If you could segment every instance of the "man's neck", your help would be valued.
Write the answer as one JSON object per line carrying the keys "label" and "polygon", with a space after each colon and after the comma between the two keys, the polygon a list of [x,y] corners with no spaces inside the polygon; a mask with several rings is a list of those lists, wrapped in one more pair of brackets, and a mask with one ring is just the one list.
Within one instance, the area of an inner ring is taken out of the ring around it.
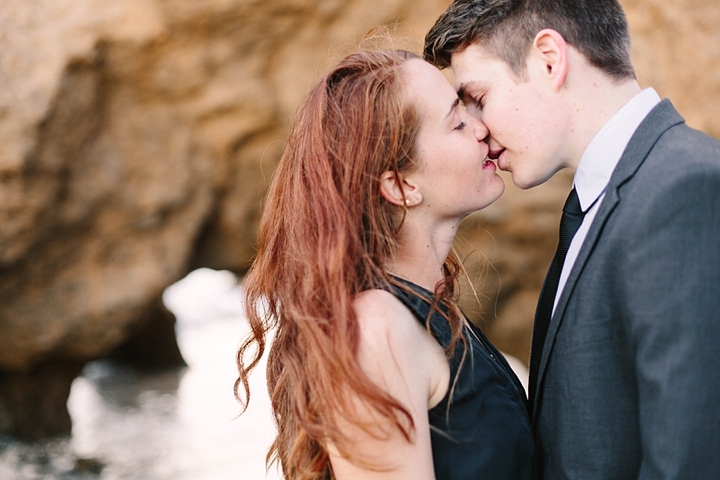
{"label": "man's neck", "polygon": [[635,79],[619,81],[613,79],[594,67],[589,67],[582,72],[582,78],[578,78],[574,83],[572,102],[573,121],[571,127],[574,131],[569,149],[568,167],[575,171],[587,147],[606,123],[626,104],[642,90]]}

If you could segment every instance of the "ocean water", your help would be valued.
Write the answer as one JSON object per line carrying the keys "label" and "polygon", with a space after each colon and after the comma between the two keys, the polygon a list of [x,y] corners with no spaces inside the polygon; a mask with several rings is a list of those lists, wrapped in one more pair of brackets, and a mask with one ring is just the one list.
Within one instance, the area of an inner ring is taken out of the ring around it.
{"label": "ocean water", "polygon": [[235,275],[201,268],[166,290],[163,301],[178,317],[177,330],[178,344],[189,367],[177,371],[157,374],[141,374],[103,361],[90,363],[72,385],[68,406],[73,422],[72,437],[42,444],[26,445],[0,439],[0,480],[96,480],[170,480],[274,480],[282,478],[274,468],[266,472],[265,454],[275,434],[264,378],[264,365],[260,365],[251,378],[252,398],[248,410],[239,417],[240,406],[233,397],[232,385],[236,377],[235,351],[248,330],[241,311],[239,291]]}
{"label": "ocean water", "polygon": [[[279,480],[281,476],[275,466],[266,471],[265,456],[275,434],[265,382],[265,367],[262,363],[251,376],[251,400],[248,410],[243,414],[233,395],[232,387],[236,377],[235,351],[249,330],[241,310],[240,290],[235,276],[230,272],[199,269],[167,289],[164,295],[164,303],[177,317],[177,342],[189,367],[172,372],[144,374],[103,361],[90,363],[72,385],[68,406],[73,422],[72,437],[30,446],[0,438],[0,480]],[[517,359],[507,357],[524,383],[528,372]]]}

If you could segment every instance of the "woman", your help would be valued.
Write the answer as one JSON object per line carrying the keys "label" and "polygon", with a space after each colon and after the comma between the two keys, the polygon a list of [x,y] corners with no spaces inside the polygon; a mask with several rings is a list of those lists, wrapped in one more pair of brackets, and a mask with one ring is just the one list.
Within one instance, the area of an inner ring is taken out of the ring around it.
{"label": "woman", "polygon": [[450,86],[438,70],[406,51],[384,51],[352,54],[315,84],[299,108],[288,143],[271,185],[260,227],[258,255],[245,281],[246,311],[253,333],[238,352],[239,375],[235,394],[245,391],[244,403],[249,402],[248,376],[264,351],[269,330],[275,330],[267,368],[269,389],[279,433],[267,458],[279,460],[287,479],[524,479],[530,477],[532,442],[522,386],[497,350],[464,317],[456,305],[459,264],[449,253],[458,225],[468,214],[488,206],[501,195],[505,187],[488,157],[487,128],[468,114]]}

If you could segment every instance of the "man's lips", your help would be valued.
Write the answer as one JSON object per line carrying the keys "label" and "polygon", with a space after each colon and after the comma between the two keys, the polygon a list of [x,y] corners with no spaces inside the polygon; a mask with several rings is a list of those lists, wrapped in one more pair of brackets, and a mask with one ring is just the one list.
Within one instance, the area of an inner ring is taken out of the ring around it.
{"label": "man's lips", "polygon": [[488,153],[488,158],[492,159],[493,160],[497,160],[500,156],[505,150],[505,148],[499,148],[501,149],[493,150],[491,149]]}
{"label": "man's lips", "polygon": [[504,148],[500,148],[496,150],[491,150],[488,154],[488,158],[495,160],[497,164],[497,167],[501,170],[507,170],[508,166],[506,162],[502,162],[503,158],[501,158],[506,149]]}

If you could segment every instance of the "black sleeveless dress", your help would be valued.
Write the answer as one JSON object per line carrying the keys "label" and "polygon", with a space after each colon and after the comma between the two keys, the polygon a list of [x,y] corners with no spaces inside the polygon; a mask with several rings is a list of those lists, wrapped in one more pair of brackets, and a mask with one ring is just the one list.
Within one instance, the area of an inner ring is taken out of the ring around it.
{"label": "black sleeveless dress", "polygon": [[[448,392],[441,402],[429,411],[429,416],[435,475],[437,480],[529,480],[532,474],[533,439],[526,407],[526,399],[523,387],[501,353],[491,345],[482,332],[468,321],[464,333],[469,350],[461,367],[460,363],[464,348],[459,342],[449,363],[451,379]],[[407,292],[395,286],[390,286],[390,291],[411,311],[424,327],[431,305],[421,297],[432,299],[433,293],[404,279],[395,279],[417,293]],[[430,319],[430,331],[444,349],[450,344],[451,330],[445,319],[437,312]],[[452,392],[455,375],[459,375]]]}

